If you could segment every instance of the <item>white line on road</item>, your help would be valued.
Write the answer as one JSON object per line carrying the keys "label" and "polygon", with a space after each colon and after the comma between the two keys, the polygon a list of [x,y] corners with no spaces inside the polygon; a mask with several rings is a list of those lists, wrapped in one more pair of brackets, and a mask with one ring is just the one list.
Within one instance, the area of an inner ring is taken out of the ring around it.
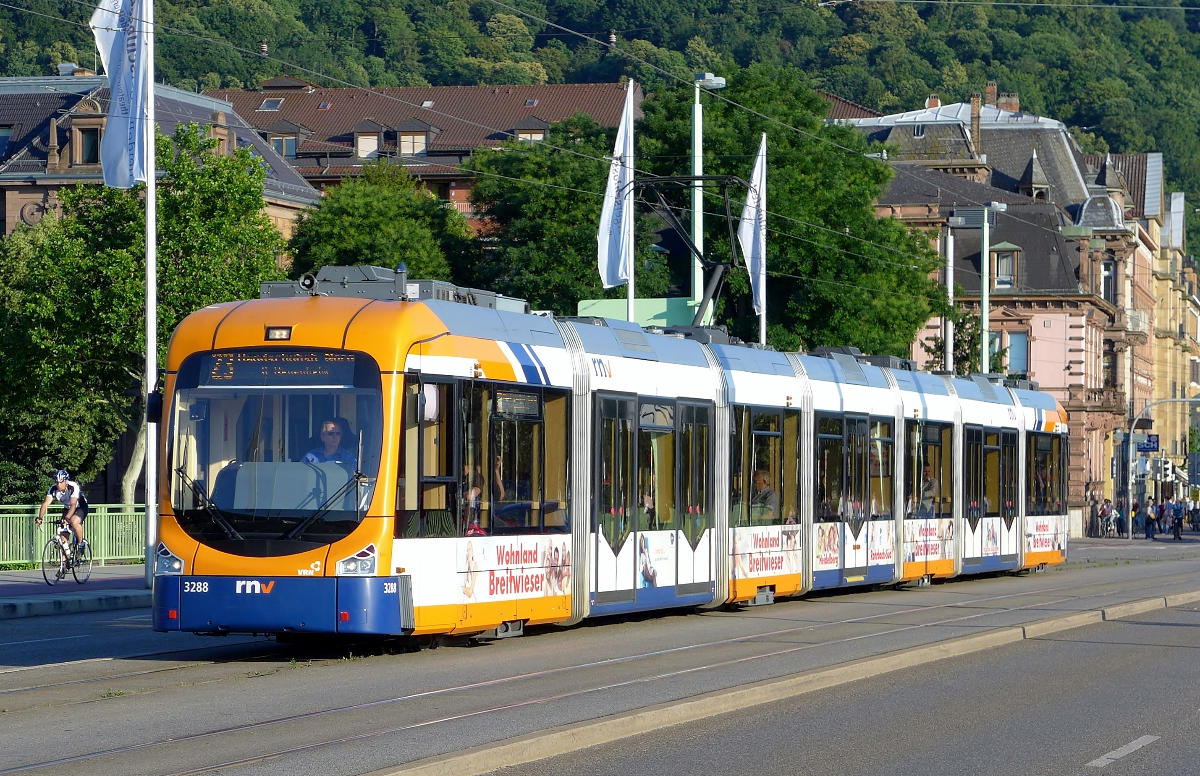
{"label": "white line on road", "polygon": [[1113,762],[1124,757],[1153,742],[1159,740],[1158,736],[1143,736],[1120,748],[1112,751],[1095,760],[1086,764],[1091,767],[1104,767]]}
{"label": "white line on road", "polygon": [[73,635],[24,640],[18,641],[0,642],[0,647],[56,641],[74,639],[87,638],[87,635]]}

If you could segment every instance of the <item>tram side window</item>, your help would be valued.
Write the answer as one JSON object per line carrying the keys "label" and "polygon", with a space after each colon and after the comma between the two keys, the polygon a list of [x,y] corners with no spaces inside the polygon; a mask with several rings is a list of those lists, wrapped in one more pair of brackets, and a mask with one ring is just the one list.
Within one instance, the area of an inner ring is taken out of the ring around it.
{"label": "tram side window", "polygon": [[1056,435],[1040,433],[1030,433],[1028,441],[1027,511],[1031,515],[1042,515],[1055,514],[1060,511],[1062,502],[1062,480],[1061,473],[1062,451],[1061,439]]}
{"label": "tram side window", "polygon": [[489,424],[491,409],[492,387],[490,383],[474,383],[462,391],[458,418],[461,425],[459,438],[463,441],[460,456],[462,477],[458,489],[460,496],[459,534],[474,535],[487,534],[491,529],[493,507],[498,494],[499,481],[495,475],[494,463],[487,459]]}
{"label": "tram side window", "polygon": [[842,508],[844,480],[844,454],[843,419],[839,416],[818,416],[816,420],[816,449],[814,497],[814,520],[818,522],[835,522],[839,520]]}
{"label": "tram side window", "polygon": [[992,517],[1000,515],[1000,496],[1002,476],[1001,466],[1000,435],[998,431],[993,429],[987,429],[984,435],[983,460],[984,468],[983,472],[984,512],[986,516]]}
{"label": "tram side window", "polygon": [[753,419],[751,459],[753,463],[750,496],[750,524],[755,525],[779,524],[781,520],[779,487],[781,482],[782,466],[781,458],[782,448],[782,415],[779,411],[754,410],[752,414]]}
{"label": "tram side window", "polygon": [[696,545],[705,530],[711,527],[712,517],[710,494],[711,470],[711,430],[710,426],[711,410],[708,406],[683,404],[679,407],[680,417],[680,433],[681,509],[684,522],[683,530],[692,546]]}
{"label": "tram side window", "polygon": [[870,421],[869,477],[870,517],[876,520],[891,519],[894,494],[892,423],[876,419]]}
{"label": "tram side window", "polygon": [[536,532],[540,530],[542,508],[544,451],[542,402],[540,393],[497,387],[494,395],[489,444],[496,486],[493,529],[497,533],[515,533]]}
{"label": "tram side window", "polygon": [[982,516],[982,510],[983,492],[981,478],[983,451],[983,429],[975,426],[964,427],[965,446],[963,483],[967,517],[971,519],[977,519]]}
{"label": "tram side window", "polygon": [[665,530],[681,527],[675,503],[675,406],[667,403],[642,401],[639,406],[639,421],[637,459],[637,504],[638,530]]}
{"label": "tram side window", "polygon": [[458,497],[453,488],[460,478],[454,468],[455,454],[453,412],[455,405],[453,384],[420,382],[414,379],[405,386],[404,435],[401,462],[402,475],[398,484],[397,511],[403,518],[403,527],[398,520],[396,531],[405,536],[454,536],[458,534],[455,515]]}
{"label": "tram side window", "polygon": [[799,496],[800,464],[801,447],[799,443],[800,439],[800,413],[795,410],[787,410],[784,416],[782,486],[780,490],[780,516],[784,524],[796,524],[800,522]]}
{"label": "tram side window", "polygon": [[597,443],[596,454],[596,493],[597,529],[611,548],[618,550],[624,544],[632,526],[627,517],[633,513],[631,501],[633,442],[632,399],[596,398]]}
{"label": "tram side window", "polygon": [[1001,435],[1001,448],[1003,475],[1001,486],[1002,515],[1006,517],[1015,517],[1017,502],[1017,484],[1020,472],[1017,466],[1017,433],[1012,431],[1004,431]]}
{"label": "tram side window", "polygon": [[731,524],[738,526],[749,526],[749,502],[745,495],[749,490],[747,484],[744,463],[746,459],[746,450],[749,444],[748,407],[734,407],[733,436],[731,442]]}
{"label": "tram side window", "polygon": [[947,516],[951,513],[952,479],[951,472],[952,426],[947,424],[913,420],[909,419],[905,426],[906,452],[905,498],[906,517],[921,518]]}

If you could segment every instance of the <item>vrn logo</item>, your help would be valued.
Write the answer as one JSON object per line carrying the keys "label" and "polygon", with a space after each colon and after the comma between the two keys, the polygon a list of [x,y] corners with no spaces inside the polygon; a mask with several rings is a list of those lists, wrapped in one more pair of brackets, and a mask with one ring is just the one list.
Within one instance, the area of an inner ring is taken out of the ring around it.
{"label": "vrn logo", "polygon": [[257,580],[237,580],[235,583],[235,594],[270,594],[275,584],[274,580],[264,584]]}

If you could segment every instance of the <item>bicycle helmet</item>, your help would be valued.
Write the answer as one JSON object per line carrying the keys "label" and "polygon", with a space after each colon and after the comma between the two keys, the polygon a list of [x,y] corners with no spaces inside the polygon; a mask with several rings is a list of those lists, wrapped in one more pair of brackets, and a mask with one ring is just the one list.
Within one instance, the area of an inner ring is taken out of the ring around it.
{"label": "bicycle helmet", "polygon": [[59,470],[54,474],[54,479],[56,483],[68,481],[70,477],[69,473],[65,470]]}

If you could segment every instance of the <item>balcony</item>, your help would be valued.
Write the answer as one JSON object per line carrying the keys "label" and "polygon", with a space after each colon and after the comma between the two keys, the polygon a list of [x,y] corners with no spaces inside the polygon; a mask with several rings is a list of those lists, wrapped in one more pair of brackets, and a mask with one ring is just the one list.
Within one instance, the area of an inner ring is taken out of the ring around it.
{"label": "balcony", "polygon": [[1068,390],[1068,395],[1064,407],[1069,413],[1075,411],[1105,412],[1123,415],[1126,409],[1126,396],[1124,391],[1116,388],[1094,388],[1072,387]]}

